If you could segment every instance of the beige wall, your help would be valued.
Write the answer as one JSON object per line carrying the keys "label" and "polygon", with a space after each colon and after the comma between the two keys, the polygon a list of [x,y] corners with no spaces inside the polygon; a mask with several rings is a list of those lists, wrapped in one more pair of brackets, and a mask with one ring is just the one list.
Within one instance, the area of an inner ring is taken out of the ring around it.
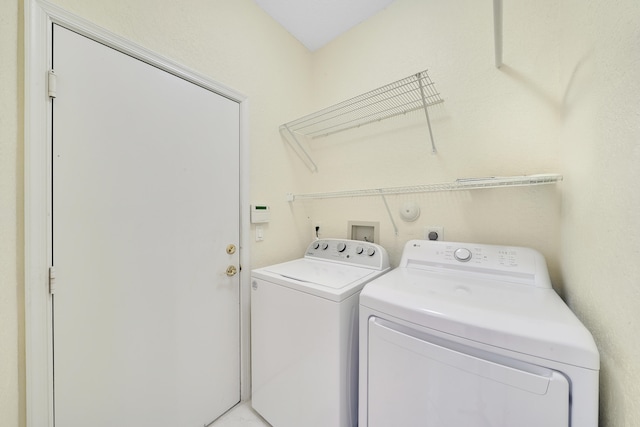
{"label": "beige wall", "polygon": [[[314,54],[315,105],[323,107],[427,69],[445,103],[431,109],[432,126],[438,154],[432,156],[424,113],[419,111],[411,115],[309,143],[320,171],[309,176],[311,192],[451,182],[458,178],[518,175],[560,172],[558,133],[560,118],[557,51],[553,29],[557,27],[557,1],[519,2],[517,8],[505,7],[505,66],[499,71],[494,66],[493,14],[491,5],[475,1],[442,2],[417,0],[399,0],[377,15]],[[562,286],[558,267],[560,191],[558,186],[390,196],[386,199],[398,229],[397,235],[381,198],[318,200],[302,204],[313,222],[321,222],[325,236],[345,237],[349,219],[380,222],[380,243],[391,252],[392,263],[397,264],[404,243],[410,238],[424,238],[424,226],[444,226],[445,240],[495,243],[536,247],[547,256],[556,285]],[[421,207],[421,217],[414,222],[403,222],[398,211],[405,202],[415,202]]]}
{"label": "beige wall", "polygon": [[19,65],[21,59],[19,30],[19,0],[0,0],[0,425],[10,427],[24,425],[24,322],[23,259],[22,252],[23,248],[22,205],[23,197],[22,162],[22,115],[20,110],[22,106],[19,94],[22,70]]}
{"label": "beige wall", "polygon": [[575,0],[561,1],[560,19],[563,23],[561,40],[560,75],[563,118],[561,133],[564,181],[561,262],[565,286],[565,295],[570,305],[594,335],[601,354],[601,425],[613,427],[636,426],[640,424],[640,277],[640,223],[637,218],[640,207],[640,101],[640,8],[635,0],[586,2]]}
{"label": "beige wall", "polygon": [[[633,426],[640,420],[640,342],[634,334],[640,323],[637,256],[640,252],[640,231],[634,216],[640,202],[637,189],[640,124],[640,88],[636,74],[640,64],[640,15],[635,0],[583,2],[576,0],[543,0],[539,2],[504,2],[504,67],[498,71],[493,65],[493,26],[490,2],[401,0],[312,55],[269,18],[250,0],[129,1],[55,0],[66,9],[248,95],[250,101],[251,201],[272,206],[272,222],[265,226],[265,242],[252,243],[252,267],[297,257],[311,238],[314,222],[322,223],[322,236],[345,237],[348,220],[380,221],[381,243],[389,249],[395,264],[406,239],[422,237],[424,225],[444,225],[446,240],[491,242],[535,247],[543,252],[550,265],[554,284],[593,333],[602,355],[602,426],[610,427]],[[24,427],[24,379],[23,188],[21,0],[0,0],[0,297],[0,426]],[[439,153],[431,156],[423,116],[414,115],[313,142],[310,150],[320,169],[312,174],[281,139],[277,126],[291,119],[427,68],[446,102],[432,109],[432,125]],[[551,186],[388,197],[388,202],[398,228],[397,237],[380,198],[286,203],[285,192],[308,192],[445,182],[462,177],[545,173],[562,172],[565,182]],[[398,207],[408,201],[419,203],[423,213],[415,223],[405,223],[398,217]]]}

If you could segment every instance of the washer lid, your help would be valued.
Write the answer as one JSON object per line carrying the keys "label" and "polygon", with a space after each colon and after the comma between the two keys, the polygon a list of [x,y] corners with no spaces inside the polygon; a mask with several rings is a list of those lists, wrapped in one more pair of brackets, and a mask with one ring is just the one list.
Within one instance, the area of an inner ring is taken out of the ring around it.
{"label": "washer lid", "polygon": [[491,279],[456,275],[446,271],[435,271],[407,268],[398,268],[369,283],[360,294],[360,304],[373,310],[429,328],[505,349],[567,364],[599,370],[599,355],[592,336],[560,298],[553,289],[527,286]]}
{"label": "washer lid", "polygon": [[365,283],[387,271],[349,265],[340,264],[335,262],[324,261],[303,258],[254,270],[251,274],[255,277],[273,281],[284,286],[333,300],[339,301],[359,291]]}

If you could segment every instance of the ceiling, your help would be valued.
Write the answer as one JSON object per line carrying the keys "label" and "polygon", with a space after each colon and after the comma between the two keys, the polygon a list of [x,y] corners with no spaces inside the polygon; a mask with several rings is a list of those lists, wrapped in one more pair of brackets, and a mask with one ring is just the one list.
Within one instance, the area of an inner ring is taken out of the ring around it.
{"label": "ceiling", "polygon": [[343,33],[374,15],[396,0],[253,0],[268,14],[311,51],[315,51]]}

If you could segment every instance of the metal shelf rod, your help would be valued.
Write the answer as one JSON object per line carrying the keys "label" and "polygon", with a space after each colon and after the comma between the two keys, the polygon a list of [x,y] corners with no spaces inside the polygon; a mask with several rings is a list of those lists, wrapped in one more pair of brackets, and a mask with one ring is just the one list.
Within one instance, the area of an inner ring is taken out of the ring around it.
{"label": "metal shelf rod", "polygon": [[432,147],[432,152],[433,154],[437,153],[434,140],[431,126],[430,119],[427,106],[428,106],[426,98],[425,89],[422,80],[419,79],[420,89],[425,113]]}
{"label": "metal shelf rod", "polygon": [[563,180],[563,176],[558,174],[540,174],[538,175],[499,177],[473,178],[458,179],[453,182],[410,186],[370,189],[352,190],[318,193],[298,194],[288,193],[286,199],[289,201],[308,199],[320,199],[354,197],[380,196],[382,195],[403,194],[469,190],[493,188],[542,185],[558,183]]}
{"label": "metal shelf rod", "polygon": [[500,68],[503,63],[503,5],[502,0],[493,0],[494,26],[495,59],[495,64],[496,68]]}

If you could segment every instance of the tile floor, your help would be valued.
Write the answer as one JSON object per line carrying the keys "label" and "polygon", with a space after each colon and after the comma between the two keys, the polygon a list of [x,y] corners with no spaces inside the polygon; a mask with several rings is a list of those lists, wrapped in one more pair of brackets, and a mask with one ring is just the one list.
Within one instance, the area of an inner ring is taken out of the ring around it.
{"label": "tile floor", "polygon": [[213,423],[210,427],[272,427],[268,423],[261,418],[252,408],[250,402],[241,402]]}

